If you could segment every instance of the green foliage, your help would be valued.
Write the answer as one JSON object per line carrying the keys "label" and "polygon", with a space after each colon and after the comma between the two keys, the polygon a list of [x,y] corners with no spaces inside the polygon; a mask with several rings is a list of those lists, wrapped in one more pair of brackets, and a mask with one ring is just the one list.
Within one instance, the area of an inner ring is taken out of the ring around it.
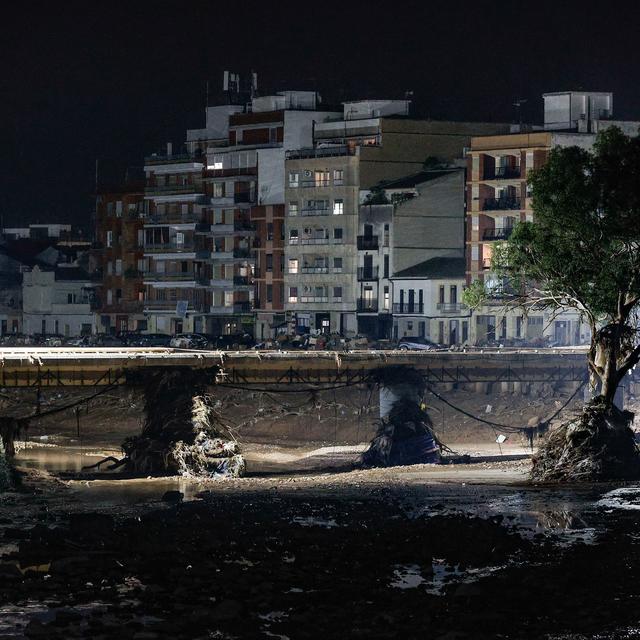
{"label": "green foliage", "polygon": [[613,127],[600,133],[592,152],[577,147],[557,148],[551,151],[548,162],[544,166],[530,174],[528,180],[532,189],[534,222],[517,224],[510,238],[494,252],[492,268],[496,273],[509,276],[513,289],[520,290],[527,284],[525,298],[538,299],[541,306],[578,308],[592,321],[624,322],[640,299],[640,137],[626,137],[619,129]]}
{"label": "green foliage", "polygon": [[372,187],[371,191],[366,198],[364,204],[370,205],[391,204],[384,189],[385,188],[379,185]]}
{"label": "green foliage", "polygon": [[444,160],[435,156],[428,156],[423,163],[423,168],[425,171],[436,170],[444,168],[448,166],[448,163]]}
{"label": "green foliage", "polygon": [[485,287],[484,283],[479,280],[474,280],[468,287],[464,289],[462,296],[462,302],[470,308],[475,309],[483,305],[489,296],[488,292]]}

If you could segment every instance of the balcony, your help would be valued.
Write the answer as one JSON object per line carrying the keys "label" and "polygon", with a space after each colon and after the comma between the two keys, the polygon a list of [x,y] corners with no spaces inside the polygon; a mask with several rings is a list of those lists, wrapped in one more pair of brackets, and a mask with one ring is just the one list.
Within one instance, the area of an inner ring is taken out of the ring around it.
{"label": "balcony", "polygon": [[329,266],[301,266],[299,272],[302,274],[325,274],[329,272]]}
{"label": "balcony", "polygon": [[299,212],[301,216],[325,216],[330,215],[331,210],[327,207],[328,208],[309,208],[301,209]]}
{"label": "balcony", "polygon": [[145,187],[145,195],[158,195],[181,194],[204,193],[204,187],[193,184],[170,184],[168,185],[149,185]]}
{"label": "balcony", "polygon": [[187,224],[198,223],[201,218],[201,213],[180,213],[177,212],[173,213],[155,214],[145,217],[145,225],[160,224],[160,225],[179,224]]}
{"label": "balcony", "polygon": [[327,237],[321,237],[319,238],[299,238],[297,244],[296,242],[292,242],[293,238],[290,238],[290,244],[313,245],[325,245],[331,243],[331,239]]}
{"label": "balcony", "polygon": [[357,298],[357,312],[362,313],[370,313],[378,311],[378,299],[362,298]]}
{"label": "balcony", "polygon": [[358,267],[357,272],[357,281],[377,281],[379,277],[379,269],[376,265],[376,267],[364,268],[366,267]]}
{"label": "balcony", "polygon": [[252,310],[251,303],[248,301],[244,302],[235,302],[230,305],[211,305],[209,312],[216,315],[231,315],[245,313],[250,313]]}
{"label": "balcony", "polygon": [[193,253],[196,249],[194,242],[188,243],[182,243],[168,242],[170,243],[147,244],[143,247],[145,253]]}
{"label": "balcony", "polygon": [[207,282],[207,279],[201,273],[187,272],[146,272],[142,275],[145,281],[170,282],[197,282],[203,284]]}
{"label": "balcony", "polygon": [[379,247],[378,236],[357,235],[357,250],[377,250]]}
{"label": "balcony", "polygon": [[393,303],[393,314],[407,314],[412,315],[423,314],[424,308],[424,303],[408,302],[402,303]]}
{"label": "balcony", "polygon": [[489,198],[484,200],[482,207],[482,211],[505,210],[521,210],[521,198]]}
{"label": "balcony", "polygon": [[507,240],[511,235],[513,231],[513,227],[505,227],[503,228],[495,228],[485,229],[483,235],[483,240],[490,241],[503,240]]}
{"label": "balcony", "polygon": [[251,284],[248,276],[244,276],[236,275],[238,276],[233,276],[233,284],[236,286],[247,286]]}
{"label": "balcony", "polygon": [[[144,312],[162,311],[164,312],[171,311],[176,312],[178,303],[176,300],[172,301],[164,300],[146,300],[144,303]],[[187,312],[208,312],[208,306],[203,302],[198,302],[188,301]]]}
{"label": "balcony", "polygon": [[301,188],[318,188],[329,187],[331,183],[329,179],[305,179],[298,182]]}
{"label": "balcony", "polygon": [[494,168],[496,169],[486,171],[484,177],[485,180],[513,179],[517,179],[521,178],[521,167],[519,164],[514,166],[501,166]]}
{"label": "balcony", "polygon": [[288,151],[286,153],[286,159],[302,159],[319,158],[345,156],[355,155],[356,151],[355,148],[344,145],[336,145],[332,146],[315,148],[306,148]]}
{"label": "balcony", "polygon": [[467,309],[466,305],[459,303],[438,303],[437,306],[438,311],[444,315],[449,314],[458,314]]}
{"label": "balcony", "polygon": [[236,258],[247,258],[251,257],[251,250],[248,248],[234,248],[233,251],[233,257]]}

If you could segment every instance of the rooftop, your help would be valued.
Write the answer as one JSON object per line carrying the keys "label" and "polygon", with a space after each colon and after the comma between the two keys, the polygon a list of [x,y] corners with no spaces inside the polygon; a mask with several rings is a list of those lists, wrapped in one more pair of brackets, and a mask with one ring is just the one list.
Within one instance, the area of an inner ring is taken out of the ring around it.
{"label": "rooftop", "polygon": [[466,267],[465,257],[437,257],[425,261],[393,274],[393,278],[423,278],[428,279],[451,278],[464,278]]}

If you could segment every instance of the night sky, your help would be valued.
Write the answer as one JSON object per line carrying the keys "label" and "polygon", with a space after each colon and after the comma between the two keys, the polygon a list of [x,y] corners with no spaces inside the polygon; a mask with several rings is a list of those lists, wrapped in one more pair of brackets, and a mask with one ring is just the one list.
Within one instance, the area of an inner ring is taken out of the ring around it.
{"label": "night sky", "polygon": [[160,149],[169,139],[180,145],[186,128],[203,127],[206,81],[210,82],[212,101],[221,87],[223,70],[258,71],[261,93],[285,89],[317,89],[328,102],[367,97],[403,97],[406,90],[413,90],[416,113],[434,118],[517,121],[514,99],[527,98],[523,113],[525,121],[541,120],[541,92],[574,89],[614,91],[614,116],[640,120],[640,50],[635,2],[500,1],[399,2],[296,2],[183,1],[150,3],[133,0],[129,2],[27,3],[4,14],[0,51],[3,70],[0,86],[1,168],[0,212],[5,226],[48,221],[87,223],[91,214],[96,158],[141,167],[144,155]]}

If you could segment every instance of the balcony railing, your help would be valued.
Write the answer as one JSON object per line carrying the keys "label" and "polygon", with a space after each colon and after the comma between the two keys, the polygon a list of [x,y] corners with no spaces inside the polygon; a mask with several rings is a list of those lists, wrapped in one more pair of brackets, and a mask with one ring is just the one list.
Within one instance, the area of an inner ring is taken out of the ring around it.
{"label": "balcony railing", "polygon": [[484,201],[482,209],[486,211],[491,210],[519,210],[521,207],[521,198],[489,198]]}
{"label": "balcony railing", "polygon": [[144,251],[148,253],[177,252],[177,253],[184,252],[194,252],[196,248],[194,243],[182,243],[168,242],[170,243],[149,244],[145,244]]}
{"label": "balcony railing", "polygon": [[377,250],[379,246],[378,236],[357,235],[357,250]]}
{"label": "balcony railing", "polygon": [[328,302],[329,300],[328,296],[298,296],[298,303],[321,303]]}
{"label": "balcony railing", "polygon": [[357,311],[366,313],[367,312],[378,312],[378,299],[361,298],[357,298]]}
{"label": "balcony railing", "polygon": [[499,228],[485,229],[483,236],[483,240],[504,240],[508,239],[511,235],[513,231],[513,227],[507,227],[503,228]]}
{"label": "balcony railing", "polygon": [[357,281],[373,281],[378,280],[379,274],[379,267],[370,267],[372,268],[359,267],[357,270]]}
{"label": "balcony railing", "polygon": [[303,266],[299,268],[301,274],[314,274],[318,273],[323,274],[329,272],[329,266]]}
{"label": "balcony railing", "polygon": [[301,209],[299,212],[301,216],[323,216],[330,215],[330,210],[327,206],[326,208],[309,208]]}
{"label": "balcony railing", "polygon": [[[149,299],[151,300],[145,300],[144,305],[144,311],[163,310],[177,310],[177,301],[157,300]],[[208,306],[203,302],[196,302],[188,301],[187,311],[191,312],[195,311],[200,312],[208,312]]]}
{"label": "balcony railing", "polygon": [[204,187],[193,184],[168,184],[163,185],[149,185],[145,187],[145,191],[146,195],[153,194],[188,193],[204,193]]}
{"label": "balcony railing", "polygon": [[437,310],[444,314],[454,314],[459,313],[467,309],[466,305],[459,303],[437,303]]}
{"label": "balcony railing", "polygon": [[202,217],[200,213],[181,213],[176,212],[172,213],[166,213],[160,214],[156,213],[148,216],[145,219],[145,224],[183,224],[198,223]]}
{"label": "balcony railing", "polygon": [[188,282],[193,281],[203,283],[207,280],[202,274],[191,272],[187,273],[181,272],[145,272],[142,278],[146,281],[158,281],[181,282]]}
{"label": "balcony railing", "polygon": [[509,166],[501,166],[497,167],[493,170],[486,171],[484,179],[488,180],[497,179],[516,179],[521,177],[521,168],[519,164],[513,167]]}
{"label": "balcony railing", "polygon": [[304,179],[299,181],[300,186],[304,188],[318,188],[327,187],[331,185],[330,179]]}
{"label": "balcony railing", "polygon": [[332,146],[313,148],[305,148],[296,150],[286,151],[286,159],[299,159],[316,158],[342,156],[355,155],[355,148],[344,145],[334,145]]}
{"label": "balcony railing", "polygon": [[393,303],[393,314],[422,314],[424,310],[424,304],[419,302],[406,302],[402,303]]}

